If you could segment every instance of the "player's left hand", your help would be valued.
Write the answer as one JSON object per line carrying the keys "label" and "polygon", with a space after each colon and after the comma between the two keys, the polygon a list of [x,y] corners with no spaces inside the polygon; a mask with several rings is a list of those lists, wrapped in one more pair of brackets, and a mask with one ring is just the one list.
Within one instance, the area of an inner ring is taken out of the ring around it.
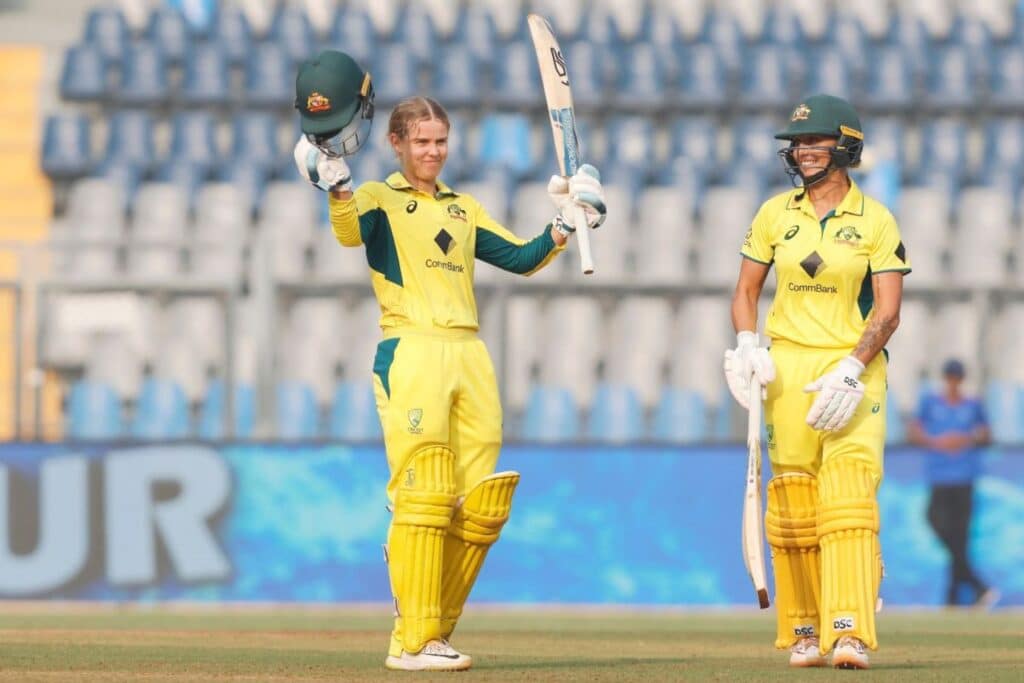
{"label": "player's left hand", "polygon": [[584,164],[578,169],[577,173],[568,178],[556,175],[549,180],[547,191],[558,211],[554,224],[559,231],[566,235],[575,231],[577,226],[573,226],[568,215],[570,208],[574,203],[583,209],[588,227],[595,229],[603,223],[607,214],[607,208],[599,171],[589,164]]}
{"label": "player's left hand", "polygon": [[835,369],[823,375],[804,387],[804,392],[819,392],[812,405],[806,418],[806,423],[817,430],[828,431],[839,431],[849,423],[864,395],[864,385],[858,380],[865,367],[856,357],[848,356],[840,361]]}

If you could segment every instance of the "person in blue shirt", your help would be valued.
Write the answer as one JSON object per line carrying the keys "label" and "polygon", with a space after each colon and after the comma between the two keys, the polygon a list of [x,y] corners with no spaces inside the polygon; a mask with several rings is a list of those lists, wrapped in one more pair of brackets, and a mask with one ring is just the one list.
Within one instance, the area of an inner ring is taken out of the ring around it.
{"label": "person in blue shirt", "polygon": [[974,480],[979,476],[982,448],[991,442],[991,433],[983,405],[979,399],[965,396],[962,389],[965,372],[963,363],[955,358],[945,361],[942,369],[943,387],[942,392],[930,393],[922,397],[915,416],[909,427],[909,441],[926,449],[925,471],[931,490],[928,514],[928,522],[951,555],[950,579],[946,598],[949,605],[957,605],[960,586],[968,585],[974,592],[977,606],[991,606],[998,598],[998,593],[979,578],[970,565],[967,549],[969,527],[971,518]]}

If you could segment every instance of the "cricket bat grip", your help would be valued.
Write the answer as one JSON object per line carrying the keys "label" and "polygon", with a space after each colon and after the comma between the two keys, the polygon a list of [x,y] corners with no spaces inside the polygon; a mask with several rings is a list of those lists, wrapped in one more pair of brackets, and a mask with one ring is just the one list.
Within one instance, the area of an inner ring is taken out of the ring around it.
{"label": "cricket bat grip", "polygon": [[574,228],[577,229],[575,233],[577,238],[580,255],[580,261],[582,273],[591,275],[594,271],[594,263],[591,249],[590,238],[590,230],[583,207],[573,202],[570,209],[570,219]]}

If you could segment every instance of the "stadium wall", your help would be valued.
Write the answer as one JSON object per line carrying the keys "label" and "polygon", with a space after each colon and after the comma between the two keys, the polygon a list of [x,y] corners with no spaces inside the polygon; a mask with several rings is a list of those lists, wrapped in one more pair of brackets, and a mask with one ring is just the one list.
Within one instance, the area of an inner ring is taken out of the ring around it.
{"label": "stadium wall", "polygon": [[[387,601],[390,597],[381,548],[389,518],[383,495],[387,474],[380,446],[247,444],[81,445],[64,443],[0,445],[0,592],[4,597],[131,601],[262,601],[307,602]],[[741,447],[546,447],[521,445],[505,448],[501,466],[524,473],[511,519],[476,588],[474,600],[507,603],[599,603],[708,606],[754,604],[738,547],[745,450]],[[886,572],[882,593],[888,605],[938,605],[944,595],[946,555],[924,520],[928,494],[922,475],[922,455],[912,449],[891,449],[880,497]],[[1024,605],[1024,450],[992,450],[986,455],[972,534],[971,553],[983,576],[1003,591],[1003,605]]]}

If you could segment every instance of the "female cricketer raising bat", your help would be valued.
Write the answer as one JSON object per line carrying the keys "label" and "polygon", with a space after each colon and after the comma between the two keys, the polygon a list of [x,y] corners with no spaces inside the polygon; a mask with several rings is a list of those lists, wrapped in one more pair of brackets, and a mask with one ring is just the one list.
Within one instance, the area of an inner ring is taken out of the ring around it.
{"label": "female cricketer raising bat", "polygon": [[492,219],[474,197],[453,190],[439,179],[447,156],[449,118],[440,104],[427,97],[413,97],[400,102],[391,113],[387,135],[401,169],[381,182],[367,182],[355,189],[344,155],[355,153],[366,139],[373,111],[371,78],[346,54],[327,50],[299,68],[296,85],[303,135],[295,146],[295,160],[300,173],[329,195],[330,221],[338,241],[349,248],[364,245],[375,293],[382,309],[382,336],[373,365],[375,392],[391,477],[386,490],[394,510],[387,544],[388,566],[397,614],[385,666],[401,670],[456,670],[470,668],[472,660],[448,643],[486,554],[508,517],[519,473],[494,473],[502,440],[502,415],[492,362],[480,338],[473,287],[475,260],[480,259],[508,271],[528,275],[547,265],[563,248],[574,227],[563,218],[575,204],[584,208],[589,228],[598,226],[605,218],[604,194],[596,168],[585,166],[572,178],[553,177],[547,189],[557,209],[550,225],[532,240],[523,241]]}
{"label": "female cricketer raising bat", "polygon": [[[863,194],[846,170],[859,164],[864,138],[858,115],[847,101],[828,95],[813,95],[794,108],[788,126],[776,138],[790,141],[780,155],[797,189],[770,198],[756,214],[741,251],[743,258],[731,310],[738,346],[725,353],[725,372],[732,395],[746,408],[751,380],[766,386],[767,447],[773,475],[767,486],[766,537],[771,548],[777,615],[776,648],[791,648],[791,666],[821,666],[828,651],[836,668],[868,668],[865,648],[876,649],[875,608],[882,571],[876,492],[881,479],[885,435],[886,361],[882,348],[898,326],[904,276],[911,268],[894,219],[884,206]],[[778,285],[765,327],[771,351],[759,347],[756,331],[758,299],[771,264],[775,264]]]}

